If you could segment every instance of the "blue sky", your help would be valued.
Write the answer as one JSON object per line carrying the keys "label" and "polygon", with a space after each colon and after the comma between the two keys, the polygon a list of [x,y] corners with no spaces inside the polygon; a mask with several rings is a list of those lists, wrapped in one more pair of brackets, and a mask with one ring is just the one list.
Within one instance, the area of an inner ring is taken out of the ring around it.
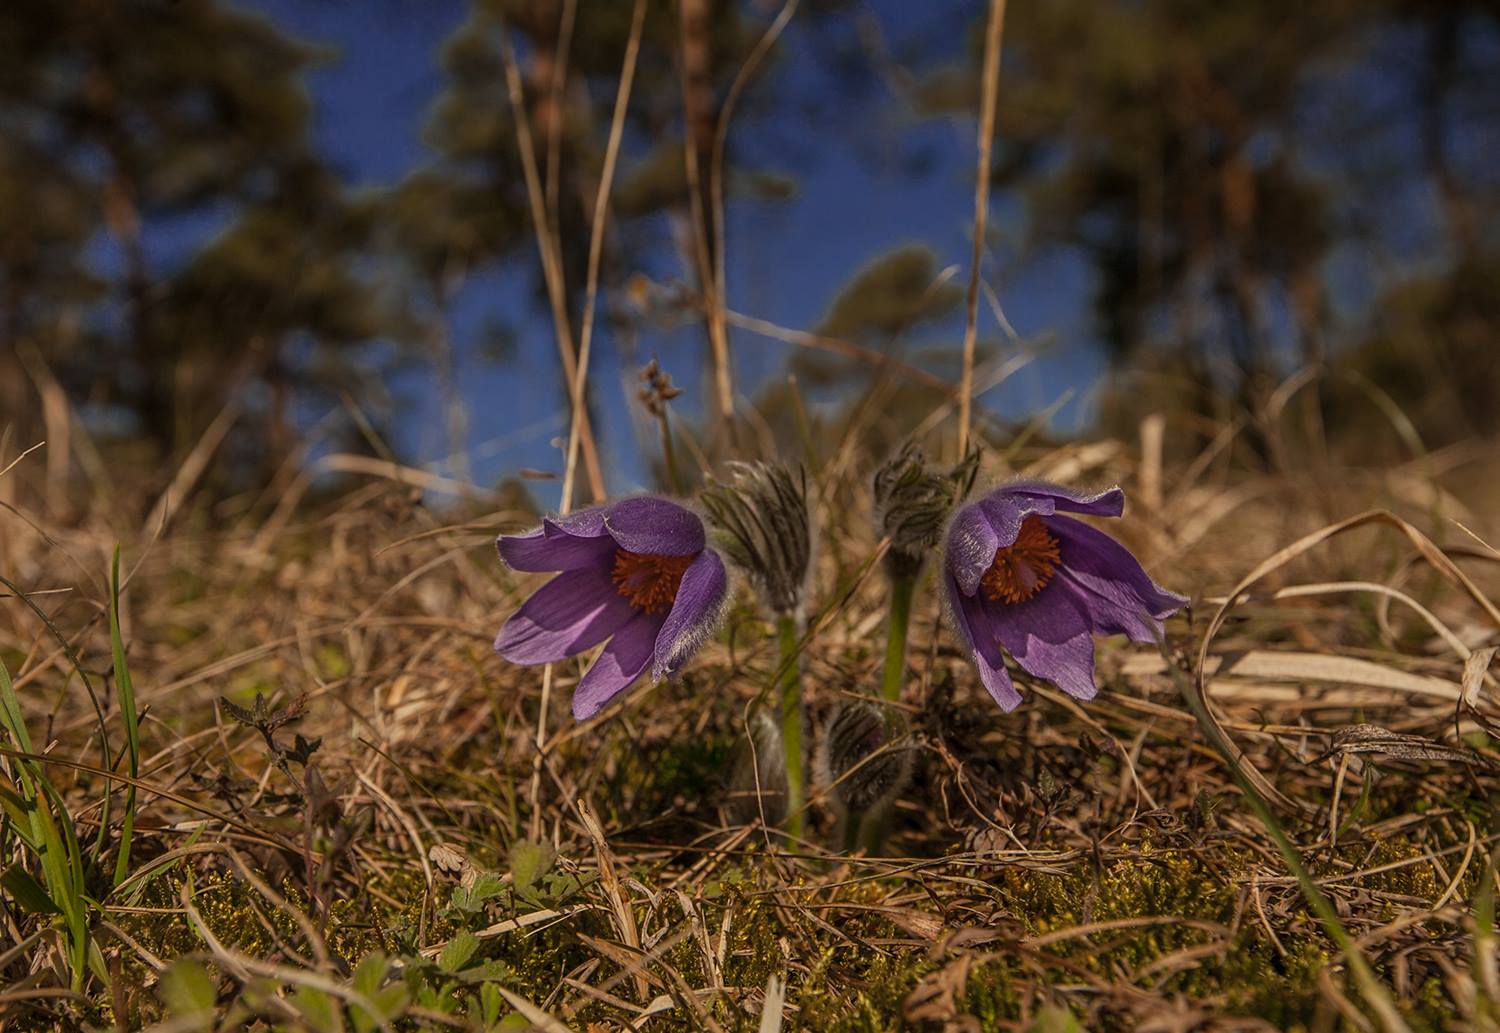
{"label": "blue sky", "polygon": [[[728,215],[730,307],[789,327],[807,330],[818,322],[833,295],[863,263],[896,245],[920,240],[967,277],[974,158],[973,123],[933,121],[916,126],[895,97],[880,87],[848,99],[833,126],[779,122],[772,133],[747,122],[736,131],[735,146],[751,166],[792,173],[798,192],[790,202],[732,202]],[[330,48],[335,56],[309,75],[317,146],[354,187],[388,186],[432,159],[421,138],[422,125],[444,82],[436,58],[442,42],[465,17],[467,4],[453,0],[370,3],[359,0],[241,0],[241,5],[265,13],[292,35]],[[473,277],[455,303],[450,324],[469,421],[475,480],[490,485],[522,468],[561,470],[558,441],[565,427],[556,348],[546,315],[535,307],[531,268],[518,263]],[[1031,265],[1021,277],[992,280],[1009,319],[1023,338],[1049,334],[1055,345],[1024,372],[983,400],[1013,418],[1044,408],[1071,388],[1077,397],[1056,419],[1067,429],[1087,417],[1087,394],[1103,373],[1101,358],[1088,339],[1086,274],[1080,263],[1063,259]],[[598,336],[590,375],[605,417],[601,432],[614,491],[639,487],[644,466],[628,413],[634,368],[622,369],[615,342]],[[396,383],[402,404],[394,424],[405,451],[437,464],[446,450],[433,382],[416,371]],[[888,40],[897,43],[912,32],[950,31],[958,58],[970,6],[957,1],[913,6],[903,0],[877,0],[869,4]],[[693,408],[703,403],[701,332],[692,328],[638,341],[642,354],[658,354],[688,392],[682,402]],[[746,393],[784,369],[788,346],[736,330],[732,341],[738,387]],[[795,25],[784,38],[777,89],[820,89],[813,41]],[[476,355],[473,342],[485,324],[499,318],[517,331],[516,357],[500,366]],[[990,216],[1001,241],[1020,232],[1015,207],[998,198]],[[926,340],[955,343],[962,326],[950,323],[928,330]],[[901,160],[917,147],[932,159],[923,173],[914,176]],[[543,503],[555,503],[556,488],[540,482],[533,488]],[[1000,336],[993,319],[982,313],[981,335]]]}

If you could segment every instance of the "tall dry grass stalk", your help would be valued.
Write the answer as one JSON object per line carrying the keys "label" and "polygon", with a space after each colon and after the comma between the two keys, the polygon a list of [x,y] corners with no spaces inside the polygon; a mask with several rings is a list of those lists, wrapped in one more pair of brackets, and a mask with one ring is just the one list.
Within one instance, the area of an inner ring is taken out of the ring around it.
{"label": "tall dry grass stalk", "polygon": [[[571,388],[578,376],[578,357],[575,351],[559,238],[552,230],[528,117],[524,89],[514,48],[502,24],[501,54],[508,94],[515,120],[517,144],[520,152],[534,232],[551,310],[555,337],[566,384]],[[590,419],[585,411],[579,418],[580,449],[594,502],[604,501],[607,493]]]}
{"label": "tall dry grass stalk", "polygon": [[993,140],[995,126],[1002,33],[1006,0],[990,0],[985,33],[985,48],[980,82],[981,102],[977,141],[977,157],[973,232],[970,277],[966,298],[966,319],[962,350],[962,372],[960,381],[958,451],[960,457],[967,452],[972,418],[974,360],[978,325],[978,304],[987,229]]}

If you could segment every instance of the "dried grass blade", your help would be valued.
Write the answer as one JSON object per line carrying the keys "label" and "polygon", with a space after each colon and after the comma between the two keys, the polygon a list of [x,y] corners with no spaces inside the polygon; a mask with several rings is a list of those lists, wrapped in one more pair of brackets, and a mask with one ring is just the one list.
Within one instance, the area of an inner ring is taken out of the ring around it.
{"label": "dried grass blade", "polygon": [[1246,779],[1258,793],[1288,810],[1308,812],[1313,809],[1309,804],[1293,801],[1275,787],[1249,762],[1244,753],[1228,735],[1209,702],[1207,689],[1209,677],[1208,661],[1214,639],[1245,592],[1265,576],[1328,540],[1349,531],[1372,524],[1383,524],[1400,530],[1434,568],[1462,588],[1500,628],[1500,611],[1478,588],[1426,535],[1407,521],[1386,510],[1371,510],[1324,527],[1281,549],[1258,565],[1234,586],[1211,620],[1200,644],[1195,673],[1193,703],[1196,711],[1201,709],[1213,734],[1225,742],[1227,759],[1237,776]]}
{"label": "dried grass blade", "polygon": [[758,1033],[779,1033],[782,1027],[785,1002],[785,986],[783,980],[774,972],[768,979],[764,993],[764,1003],[758,1028]]}
{"label": "dried grass blade", "polygon": [[1461,679],[1462,701],[1472,709],[1477,706],[1485,677],[1500,647],[1487,647],[1475,651],[1468,657]]}
{"label": "dried grass blade", "polygon": [[1168,670],[1183,698],[1211,743],[1224,757],[1247,802],[1265,829],[1295,877],[1309,905],[1318,917],[1327,934],[1339,947],[1366,1003],[1387,1033],[1411,1033],[1410,1028],[1391,997],[1340,920],[1337,910],[1308,871],[1295,845],[1282,828],[1273,811],[1248,774],[1253,768],[1235,761],[1237,748],[1209,712],[1202,690],[1202,664],[1198,669],[1198,684],[1166,656],[1164,644],[1163,653],[1168,662]]}

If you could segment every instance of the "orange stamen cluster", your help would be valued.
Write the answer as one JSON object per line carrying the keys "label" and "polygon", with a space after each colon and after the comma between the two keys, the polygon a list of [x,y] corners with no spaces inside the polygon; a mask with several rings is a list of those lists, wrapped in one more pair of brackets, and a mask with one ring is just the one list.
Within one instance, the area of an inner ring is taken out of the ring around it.
{"label": "orange stamen cluster", "polygon": [[1013,604],[1030,599],[1048,583],[1060,562],[1059,546],[1056,538],[1049,534],[1042,520],[1033,514],[1023,520],[1016,539],[1012,545],[997,549],[992,563],[981,579],[981,586],[989,600]]}
{"label": "orange stamen cluster", "polygon": [[611,578],[618,591],[636,609],[649,614],[660,612],[670,608],[676,597],[682,578],[695,557],[631,552],[624,549],[617,549]]}

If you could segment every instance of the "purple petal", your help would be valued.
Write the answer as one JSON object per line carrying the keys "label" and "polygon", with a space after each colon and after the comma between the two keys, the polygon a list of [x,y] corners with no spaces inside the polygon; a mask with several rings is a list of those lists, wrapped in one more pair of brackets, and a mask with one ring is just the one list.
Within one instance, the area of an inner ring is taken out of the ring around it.
{"label": "purple petal", "polygon": [[[946,542],[946,564],[948,572],[965,595],[972,596],[977,590],[984,573],[992,563],[996,552],[1001,546],[999,535],[979,503],[973,503],[960,509],[950,525]],[[1013,532],[1010,540],[1015,541]]]}
{"label": "purple petal", "polygon": [[605,524],[606,506],[596,506],[564,515],[554,515],[544,519],[543,528],[548,537],[567,535],[594,538],[602,537],[608,534]]}
{"label": "purple petal", "polygon": [[663,620],[663,615],[641,612],[629,620],[614,636],[581,680],[572,697],[572,711],[575,719],[582,721],[594,716],[615,696],[622,692],[642,674],[650,663]]}
{"label": "purple petal", "polygon": [[1081,513],[1094,516],[1117,517],[1123,513],[1125,500],[1123,491],[1117,486],[1092,494],[1042,481],[1031,480],[1014,482],[1001,487],[988,498],[1004,494],[1050,504],[1050,508],[1038,508],[1032,511],[1048,515],[1055,511]]}
{"label": "purple petal", "polygon": [[979,598],[963,594],[957,581],[951,574],[945,574],[944,578],[953,621],[980,675],[982,683],[1003,710],[1008,712],[1015,709],[1021,702],[1021,696],[1015,688],[1001,656],[996,635],[985,607]]}
{"label": "purple petal", "polygon": [[1082,522],[1068,517],[1056,516],[1047,520],[1048,529],[1058,539],[1061,562],[1059,575],[1069,583],[1074,595],[1087,609],[1095,632],[1103,634],[1124,633],[1137,642],[1155,642],[1161,633],[1161,621],[1184,606],[1188,600],[1155,584],[1129,550],[1110,536]]}
{"label": "purple petal", "polygon": [[706,536],[702,520],[689,509],[667,499],[651,496],[639,496],[626,499],[607,507],[604,513],[604,525],[608,532],[621,547],[636,553],[681,556],[698,554],[706,547]]}
{"label": "purple petal", "polygon": [[1095,697],[1093,628],[1087,608],[1068,583],[1054,581],[1030,599],[1016,604],[997,603],[984,606],[990,625],[1000,643],[1022,668],[1034,676],[1047,680],[1075,698],[1086,700]]}
{"label": "purple petal", "polygon": [[676,598],[655,643],[653,677],[657,679],[671,677],[686,659],[699,649],[719,619],[727,593],[728,582],[724,563],[715,551],[705,548],[688,568],[681,581]]}
{"label": "purple petal", "polygon": [[562,572],[528,598],[503,626],[494,644],[496,651],[512,662],[526,664],[553,662],[586,651],[614,633],[628,621],[633,611],[628,601],[615,590],[607,567],[590,567]]}
{"label": "purple petal", "polygon": [[559,571],[572,570],[609,563],[616,548],[614,541],[607,537],[583,537],[559,530],[553,531],[554,525],[549,523],[524,534],[500,536],[496,542],[499,553],[508,566],[517,571]]}

